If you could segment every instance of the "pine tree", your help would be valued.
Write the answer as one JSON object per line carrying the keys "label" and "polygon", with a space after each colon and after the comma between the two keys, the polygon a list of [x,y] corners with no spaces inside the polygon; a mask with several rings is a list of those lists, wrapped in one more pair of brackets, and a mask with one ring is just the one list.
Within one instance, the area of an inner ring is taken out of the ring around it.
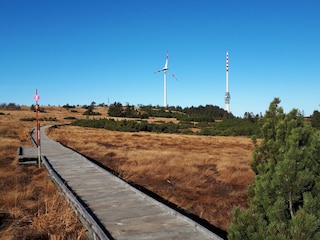
{"label": "pine tree", "polygon": [[317,110],[316,109],[310,117],[310,119],[312,127],[319,129],[320,129],[320,112]]}
{"label": "pine tree", "polygon": [[319,170],[320,164],[320,134],[309,125],[305,123],[301,114],[295,108],[289,114],[284,114],[283,109],[279,106],[280,100],[275,98],[266,113],[263,119],[262,133],[263,137],[262,141],[256,148],[251,166],[256,175],[253,183],[248,189],[249,208],[245,210],[235,209],[233,213],[233,218],[228,234],[228,239],[320,239],[320,174]]}

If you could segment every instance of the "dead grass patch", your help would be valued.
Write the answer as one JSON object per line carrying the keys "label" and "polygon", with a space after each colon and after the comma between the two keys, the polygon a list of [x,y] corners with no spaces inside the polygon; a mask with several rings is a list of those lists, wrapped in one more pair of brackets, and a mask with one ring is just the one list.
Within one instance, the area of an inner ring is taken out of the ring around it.
{"label": "dead grass patch", "polygon": [[[29,134],[30,130],[35,126],[35,122],[23,122],[18,120],[24,117],[34,117],[35,113],[31,112],[29,107],[22,107],[22,111],[11,111],[3,110],[4,114],[0,116],[0,239],[86,239],[85,230],[64,198],[59,193],[55,186],[48,177],[45,167],[40,169],[35,166],[23,167],[18,166],[17,155],[18,146],[33,146]],[[51,114],[54,118],[57,113],[48,111],[46,114]]]}
{"label": "dead grass patch", "polygon": [[[227,230],[230,223],[232,207],[236,206],[247,207],[247,186],[252,182],[253,174],[250,168],[250,164],[254,147],[250,139],[243,137],[221,137],[147,133],[143,132],[133,133],[114,132],[101,129],[93,129],[68,126],[51,129],[49,135],[66,145],[98,161],[121,174],[126,180],[139,184],[190,212],[200,216],[219,228]],[[0,115],[0,239],[16,239],[23,236],[32,239],[81,239],[84,235],[84,229],[73,214],[68,205],[58,193],[55,187],[48,178],[45,170],[34,167],[18,167],[16,157],[18,145],[32,146],[28,132],[35,126],[35,122],[22,122],[20,118],[30,118],[35,116],[34,112],[30,111],[30,107],[22,107],[22,111],[11,111],[3,110],[4,115]],[[108,117],[106,107],[97,107],[94,111],[101,112],[100,116],[90,117],[82,115],[85,110],[79,107],[69,110],[59,107],[45,107],[45,113],[40,113],[41,117],[56,118],[55,122],[45,121],[40,124],[63,124],[72,121],[64,118],[70,116],[80,119]],[[160,121],[157,119],[151,119],[147,121]]]}
{"label": "dead grass patch", "polygon": [[[154,192],[184,209],[205,219],[212,224],[224,230],[228,229],[230,223],[233,206],[247,207],[247,187],[252,182],[253,176],[250,166],[252,152],[254,148],[251,139],[244,137],[222,137],[148,133],[143,132],[135,133],[114,132],[102,129],[94,129],[68,126],[50,130],[49,136],[63,143],[87,156],[96,160],[119,173],[126,180],[140,185]],[[62,136],[72,136],[67,139]]]}

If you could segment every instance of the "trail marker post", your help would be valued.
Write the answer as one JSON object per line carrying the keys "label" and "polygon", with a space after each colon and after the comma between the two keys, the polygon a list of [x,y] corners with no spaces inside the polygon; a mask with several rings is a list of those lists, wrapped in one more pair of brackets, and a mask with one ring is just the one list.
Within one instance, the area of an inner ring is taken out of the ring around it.
{"label": "trail marker post", "polygon": [[34,99],[36,102],[36,137],[38,153],[38,166],[40,169],[41,165],[41,156],[40,139],[40,131],[39,114],[39,107],[38,102],[40,98],[39,94],[38,96],[38,91],[36,88],[36,94],[34,95]]}

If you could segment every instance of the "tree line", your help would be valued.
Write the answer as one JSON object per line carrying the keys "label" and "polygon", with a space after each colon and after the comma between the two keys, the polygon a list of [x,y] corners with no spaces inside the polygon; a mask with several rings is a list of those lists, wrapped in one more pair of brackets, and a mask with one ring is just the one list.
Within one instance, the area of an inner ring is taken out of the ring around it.
{"label": "tree line", "polygon": [[20,105],[14,104],[16,103],[12,103],[6,104],[7,103],[4,103],[0,104],[0,109],[11,110],[21,110],[21,109]]}
{"label": "tree line", "polygon": [[195,106],[183,108],[179,106],[175,107],[172,106],[167,108],[156,106],[150,106],[152,105],[144,106],[140,106],[137,108],[128,104],[125,106],[118,102],[115,102],[109,106],[108,115],[111,116],[116,117],[139,118],[144,119],[152,117],[175,118],[180,121],[186,121],[209,122],[213,122],[217,119],[222,119],[235,118],[231,113],[228,113],[223,109],[217,106],[210,105],[194,107]]}
{"label": "tree line", "polygon": [[[118,120],[103,118],[99,119],[79,119],[71,123],[73,125],[85,127],[102,128],[110,130],[122,131],[131,132],[137,132],[141,131],[161,133],[172,133],[193,134],[211,136],[260,136],[260,126],[258,123],[254,123],[244,119],[227,119],[223,121],[215,122],[197,122],[183,121],[176,123],[172,122],[168,122],[158,121],[153,123],[149,123],[145,120]],[[197,132],[192,130],[197,129]]]}

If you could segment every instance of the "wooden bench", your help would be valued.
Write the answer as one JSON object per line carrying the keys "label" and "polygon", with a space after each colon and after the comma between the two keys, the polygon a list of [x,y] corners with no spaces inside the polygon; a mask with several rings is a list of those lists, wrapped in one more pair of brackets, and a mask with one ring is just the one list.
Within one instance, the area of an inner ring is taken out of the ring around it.
{"label": "wooden bench", "polygon": [[18,164],[21,165],[37,165],[38,163],[38,151],[36,147],[20,147],[22,146],[18,147],[17,155],[18,157]]}

